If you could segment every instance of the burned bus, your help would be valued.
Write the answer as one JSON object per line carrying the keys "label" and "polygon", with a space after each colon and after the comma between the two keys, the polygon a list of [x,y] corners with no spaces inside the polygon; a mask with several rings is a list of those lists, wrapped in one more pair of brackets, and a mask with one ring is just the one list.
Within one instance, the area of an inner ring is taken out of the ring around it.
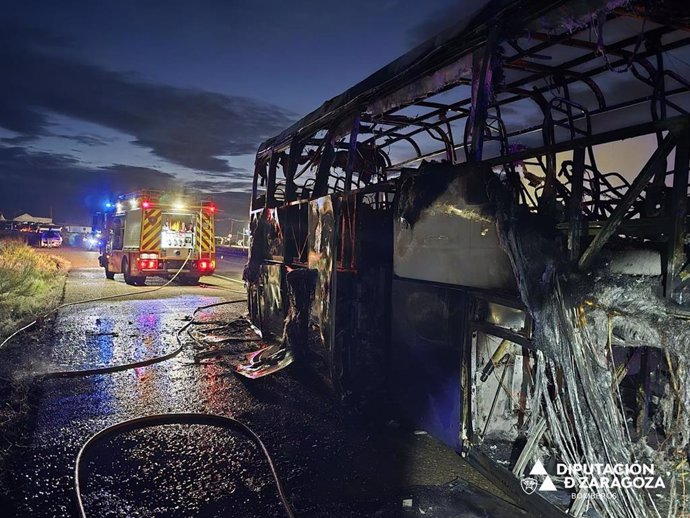
{"label": "burned bus", "polygon": [[[397,59],[262,144],[256,156],[250,216],[252,239],[246,273],[251,320],[280,351],[317,374],[338,397],[356,402],[379,396],[390,398],[408,420],[465,456],[476,468],[508,490],[534,516],[678,516],[687,511],[690,386],[690,319],[687,204],[690,130],[690,5],[681,1],[491,1],[473,19],[448,30]],[[643,487],[627,484],[621,470],[633,475],[641,470],[654,479]]]}

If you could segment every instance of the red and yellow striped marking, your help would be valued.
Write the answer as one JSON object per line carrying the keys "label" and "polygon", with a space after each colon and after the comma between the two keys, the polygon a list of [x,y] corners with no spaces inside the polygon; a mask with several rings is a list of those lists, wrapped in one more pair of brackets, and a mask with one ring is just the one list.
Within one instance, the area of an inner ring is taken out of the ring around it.
{"label": "red and yellow striped marking", "polygon": [[140,251],[143,252],[159,252],[161,244],[162,222],[161,213],[161,209],[152,208],[143,211],[141,246]]}
{"label": "red and yellow striped marking", "polygon": [[202,214],[200,210],[195,219],[195,249],[197,257],[201,257],[202,245]]}
{"label": "red and yellow striped marking", "polygon": [[201,251],[206,254],[215,253],[215,237],[214,218],[213,214],[202,211]]}

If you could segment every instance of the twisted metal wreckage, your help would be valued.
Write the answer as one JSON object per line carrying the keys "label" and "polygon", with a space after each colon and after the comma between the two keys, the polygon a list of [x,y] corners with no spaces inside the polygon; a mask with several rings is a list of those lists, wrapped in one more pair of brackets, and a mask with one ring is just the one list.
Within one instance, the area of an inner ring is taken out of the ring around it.
{"label": "twisted metal wreckage", "polygon": [[[687,203],[690,136],[690,6],[685,1],[502,1],[491,1],[471,19],[407,53],[262,145],[257,154],[251,211],[253,240],[245,277],[248,282],[251,318],[265,335],[281,344],[242,368],[250,377],[292,361],[293,356],[316,371],[341,397],[357,401],[382,393],[390,394],[410,420],[468,457],[478,468],[510,490],[534,515],[677,516],[687,511],[690,386],[690,277]],[[653,464],[664,488],[565,488],[557,463],[575,465]],[[543,465],[556,491],[535,491],[520,480],[545,477],[536,467]],[[628,155],[639,155],[649,148],[645,164]]]}

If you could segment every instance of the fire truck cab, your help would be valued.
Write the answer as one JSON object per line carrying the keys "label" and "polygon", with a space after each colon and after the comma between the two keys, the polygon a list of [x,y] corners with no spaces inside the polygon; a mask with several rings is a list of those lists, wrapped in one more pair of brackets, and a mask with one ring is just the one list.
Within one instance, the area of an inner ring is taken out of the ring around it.
{"label": "fire truck cab", "polygon": [[147,277],[156,276],[169,278],[179,272],[178,278],[184,283],[196,284],[201,276],[214,274],[215,264],[214,220],[216,208],[212,203],[173,194],[154,191],[141,191],[118,197],[117,202],[106,204],[106,211],[101,214],[102,232],[99,262],[108,279],[113,279],[115,274],[122,273],[127,284],[134,285],[143,285]]}

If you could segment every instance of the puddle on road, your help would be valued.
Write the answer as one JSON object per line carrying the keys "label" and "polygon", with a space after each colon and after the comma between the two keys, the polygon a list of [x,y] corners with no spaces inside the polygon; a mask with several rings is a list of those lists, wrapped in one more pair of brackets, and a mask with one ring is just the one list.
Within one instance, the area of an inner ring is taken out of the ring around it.
{"label": "puddle on road", "polygon": [[[40,517],[66,516],[70,513],[72,498],[71,473],[78,450],[91,435],[108,426],[132,417],[167,412],[206,412],[209,394],[205,386],[207,380],[199,368],[185,367],[192,359],[191,346],[181,354],[181,361],[172,360],[146,367],[112,374],[70,379],[52,379],[41,382],[41,395],[31,447],[23,455],[22,464],[17,470],[17,480],[22,502],[21,515]],[[61,311],[56,323],[55,344],[46,362],[51,365],[44,370],[91,368],[96,366],[120,364],[162,355],[178,347],[174,334],[196,307],[219,301],[214,297],[190,295],[173,299],[109,302],[93,307],[74,306]],[[232,311],[242,312],[242,304]],[[106,516],[98,513],[91,516]]]}
{"label": "puddle on road", "polygon": [[216,297],[188,296],[177,299],[143,300],[106,302],[91,306],[78,306],[67,308],[61,311],[55,324],[58,332],[54,349],[50,359],[61,370],[69,369],[74,370],[131,363],[163,355],[171,352],[178,347],[174,332],[185,324],[184,316],[190,314],[196,307],[218,301]]}
{"label": "puddle on road", "polygon": [[118,515],[157,517],[222,516],[264,517],[282,515],[281,509],[267,463],[258,448],[251,442],[233,432],[209,426],[191,425],[166,425],[122,434],[99,445],[85,463],[82,472],[86,475],[83,486],[85,505],[90,515],[97,516]]}

